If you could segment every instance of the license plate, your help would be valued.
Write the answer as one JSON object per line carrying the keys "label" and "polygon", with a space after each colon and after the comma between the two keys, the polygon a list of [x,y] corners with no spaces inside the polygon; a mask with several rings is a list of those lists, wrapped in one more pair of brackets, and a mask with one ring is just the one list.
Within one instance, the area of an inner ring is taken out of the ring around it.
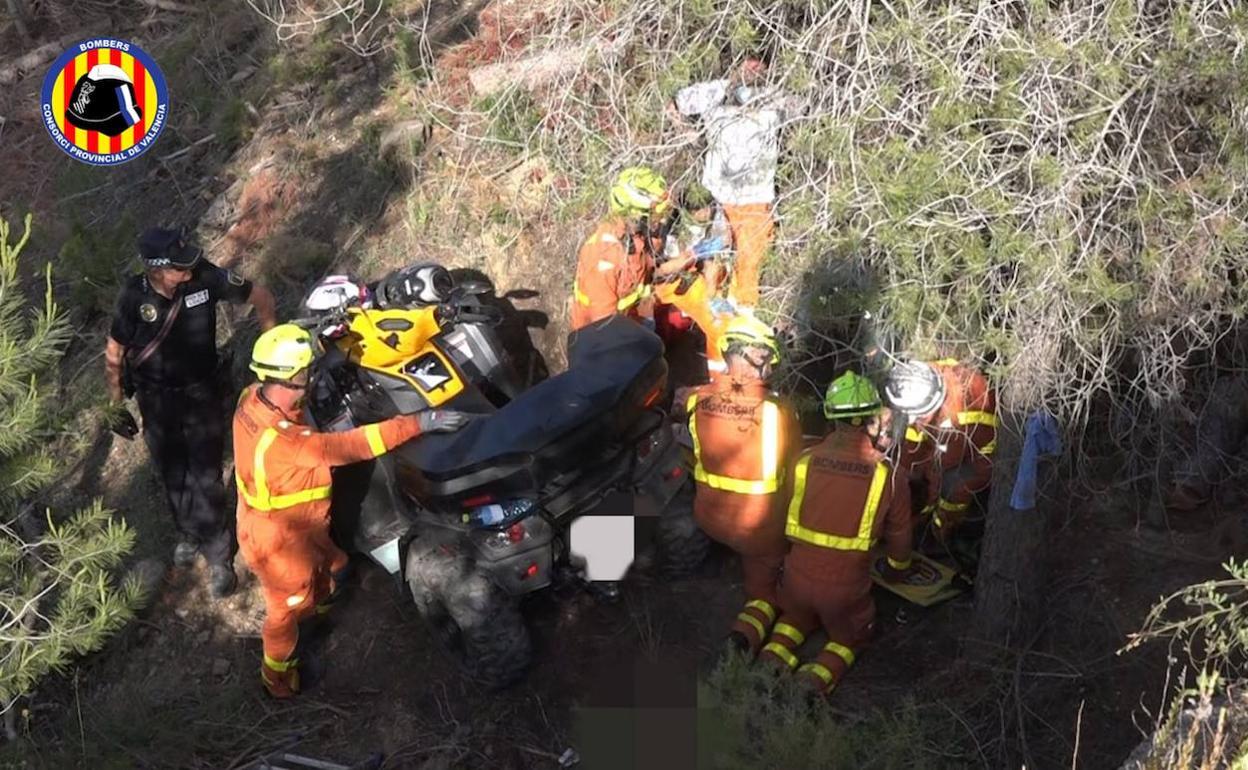
{"label": "license plate", "polygon": [[586,579],[593,581],[617,581],[623,578],[633,560],[635,552],[635,540],[634,519],[631,515],[588,515],[579,518],[572,522],[570,529],[570,549],[572,556],[584,559],[586,566]]}

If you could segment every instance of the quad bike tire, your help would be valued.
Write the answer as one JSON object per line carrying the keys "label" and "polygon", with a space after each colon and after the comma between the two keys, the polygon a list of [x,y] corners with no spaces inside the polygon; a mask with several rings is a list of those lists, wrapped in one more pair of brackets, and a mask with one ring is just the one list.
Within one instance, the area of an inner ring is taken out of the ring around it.
{"label": "quad bike tire", "polygon": [[692,483],[686,483],[666,507],[659,518],[655,535],[660,573],[665,577],[672,578],[686,577],[696,572],[705,561],[710,551],[711,539],[698,527],[693,515],[694,488]]}
{"label": "quad bike tire", "polygon": [[516,598],[507,595],[476,567],[473,559],[466,552],[467,545],[455,542],[423,544],[417,541],[409,552],[407,564],[407,582],[418,610],[438,641],[468,676],[490,690],[501,689],[519,680],[527,670],[532,660],[531,639]]}

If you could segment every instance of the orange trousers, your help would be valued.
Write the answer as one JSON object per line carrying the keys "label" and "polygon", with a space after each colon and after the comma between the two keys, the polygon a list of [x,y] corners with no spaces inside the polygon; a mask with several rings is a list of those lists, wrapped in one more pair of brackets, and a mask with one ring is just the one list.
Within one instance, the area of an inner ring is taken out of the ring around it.
{"label": "orange trousers", "polygon": [[731,629],[743,635],[748,642],[752,654],[761,648],[780,612],[778,584],[788,545],[783,533],[784,519],[778,512],[773,496],[750,496],[714,489],[698,484],[694,512],[695,521],[708,536],[738,553],[742,559],[743,586],[746,597],[745,606],[737,616]]}
{"label": "orange trousers", "polygon": [[738,304],[750,307],[757,306],[759,299],[759,286],[761,266],[773,241],[775,229],[772,203],[755,203],[740,205],[723,205],[723,210],[731,230],[736,259],[730,294]]}
{"label": "orange trousers", "polygon": [[[783,611],[759,657],[795,670],[802,682],[825,694],[829,693],[853,663],[857,654],[866,646],[874,629],[875,607],[871,592],[871,583],[863,566],[863,580],[836,580],[832,574],[821,571],[805,571],[795,567],[791,558],[786,563],[779,598]],[[812,662],[801,664],[796,653],[810,633],[821,629],[827,634],[827,641]]]}
{"label": "orange trousers", "polygon": [[347,567],[348,557],[331,539],[328,520],[311,522],[283,518],[281,510],[267,514],[245,511],[241,505],[238,526],[239,548],[246,562],[261,584],[266,606],[262,637],[265,657],[274,661],[287,661],[293,656],[298,640],[298,623],[316,614],[317,605],[324,603],[333,589],[332,574]]}

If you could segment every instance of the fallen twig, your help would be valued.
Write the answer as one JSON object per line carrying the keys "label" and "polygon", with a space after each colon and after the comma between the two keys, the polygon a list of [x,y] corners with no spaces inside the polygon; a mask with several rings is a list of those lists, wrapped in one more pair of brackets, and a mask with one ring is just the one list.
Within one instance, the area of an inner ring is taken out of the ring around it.
{"label": "fallen twig", "polygon": [[30,71],[52,61],[72,43],[82,39],[88,35],[84,32],[79,32],[71,35],[66,35],[52,42],[46,44],[18,58],[11,64],[0,69],[0,84],[8,85],[16,82],[21,76]]}
{"label": "fallen twig", "polygon": [[202,13],[202,9],[169,0],[138,0],[143,4],[161,10],[185,13],[192,13],[197,14]]}
{"label": "fallen twig", "polygon": [[165,162],[179,158],[187,154],[192,150],[197,147],[217,139],[214,132],[196,141],[187,147],[175,152],[159,157],[158,161]]}

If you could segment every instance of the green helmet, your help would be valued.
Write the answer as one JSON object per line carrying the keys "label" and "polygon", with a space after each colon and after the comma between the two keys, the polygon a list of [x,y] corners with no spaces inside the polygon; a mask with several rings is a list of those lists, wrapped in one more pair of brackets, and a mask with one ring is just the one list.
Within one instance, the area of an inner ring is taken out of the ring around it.
{"label": "green helmet", "polygon": [[671,205],[666,182],[662,176],[649,167],[629,167],[620,172],[610,191],[610,208],[613,214],[637,218],[653,216],[660,217],[666,214]]}
{"label": "green helmet", "polygon": [[826,391],[824,403],[824,414],[827,419],[846,419],[876,415],[881,410],[881,403],[877,388],[869,379],[851,370],[832,381]]}

